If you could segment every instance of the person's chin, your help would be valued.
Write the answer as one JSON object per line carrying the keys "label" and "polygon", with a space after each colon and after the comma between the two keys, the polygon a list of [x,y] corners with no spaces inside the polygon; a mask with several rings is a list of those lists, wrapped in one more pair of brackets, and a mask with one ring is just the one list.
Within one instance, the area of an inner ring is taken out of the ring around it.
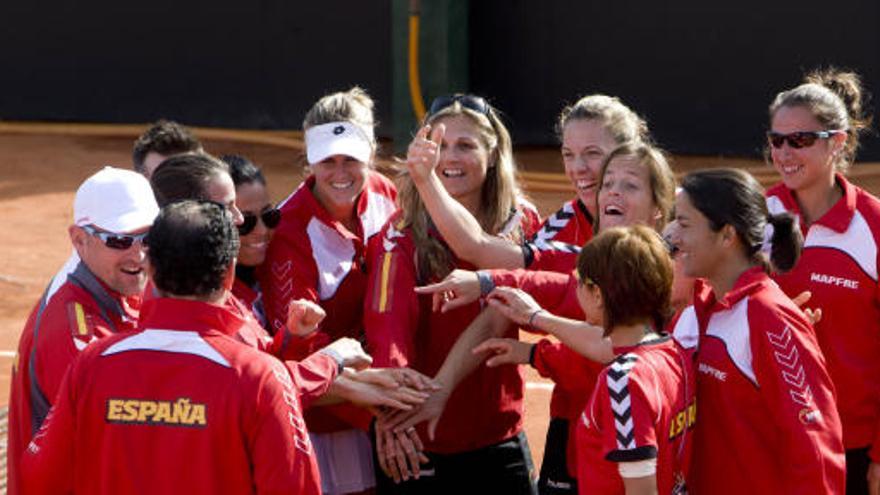
{"label": "person's chin", "polygon": [[258,252],[240,253],[240,256],[238,260],[238,265],[246,267],[255,268],[263,263],[265,259],[266,253],[265,249]]}
{"label": "person's chin", "polygon": [[118,292],[125,296],[142,295],[147,283],[147,278],[145,274],[142,274],[136,277],[136,280],[129,280],[122,284]]}
{"label": "person's chin", "polygon": [[603,229],[617,227],[626,226],[627,224],[624,217],[620,216],[607,216],[601,219],[601,224]]}

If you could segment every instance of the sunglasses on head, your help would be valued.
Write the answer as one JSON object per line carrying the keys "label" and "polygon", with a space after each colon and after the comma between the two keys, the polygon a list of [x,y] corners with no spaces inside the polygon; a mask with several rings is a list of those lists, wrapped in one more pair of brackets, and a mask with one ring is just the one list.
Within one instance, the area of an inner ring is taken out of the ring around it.
{"label": "sunglasses on head", "polygon": [[818,139],[827,139],[836,134],[842,133],[844,131],[834,130],[825,130],[823,131],[801,131],[784,134],[771,131],[767,133],[768,140],[772,147],[777,148],[781,148],[784,142],[788,142],[789,146],[794,149],[799,149],[812,146]]}
{"label": "sunglasses on head", "polygon": [[147,232],[132,235],[126,234],[118,234],[110,232],[100,231],[90,225],[85,225],[80,228],[90,235],[99,239],[109,248],[119,250],[126,250],[131,248],[135,241],[143,242],[147,235]]}
{"label": "sunglasses on head", "polygon": [[450,95],[440,96],[434,99],[428,111],[428,116],[433,115],[450,106],[457,102],[463,107],[484,115],[488,115],[491,107],[485,99],[478,96],[465,94]]}
{"label": "sunglasses on head", "polygon": [[259,217],[268,229],[274,229],[280,223],[281,217],[280,209],[272,208],[262,212],[258,215],[251,213],[243,213],[243,223],[238,226],[239,235],[246,235],[253,231],[256,226]]}

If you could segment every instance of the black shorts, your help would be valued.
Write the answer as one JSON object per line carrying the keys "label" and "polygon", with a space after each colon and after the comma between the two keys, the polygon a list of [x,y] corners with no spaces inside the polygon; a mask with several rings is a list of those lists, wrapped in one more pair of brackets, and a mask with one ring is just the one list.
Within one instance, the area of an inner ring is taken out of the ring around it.
{"label": "black shorts", "polygon": [[570,476],[567,466],[567,449],[569,437],[569,420],[562,418],[550,418],[546,439],[544,454],[538,482],[538,491],[542,495],[578,494],[576,479]]}
{"label": "black shorts", "polygon": [[453,454],[444,454],[426,453],[431,462],[422,466],[421,477],[396,484],[381,471],[377,473],[377,494],[382,495],[438,494],[455,495],[500,493],[514,495],[536,495],[537,491],[534,479],[534,467],[525,434],[521,433],[500,443],[472,451]]}

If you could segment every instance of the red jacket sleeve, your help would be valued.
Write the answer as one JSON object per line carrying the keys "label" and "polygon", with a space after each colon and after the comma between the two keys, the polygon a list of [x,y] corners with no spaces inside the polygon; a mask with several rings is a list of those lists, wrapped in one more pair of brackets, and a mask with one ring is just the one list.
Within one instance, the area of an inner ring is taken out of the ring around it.
{"label": "red jacket sleeve", "polygon": [[320,486],[315,458],[303,417],[297,389],[287,370],[277,361],[271,360],[258,382],[249,384],[250,393],[244,395],[245,400],[252,400],[256,406],[243,405],[244,409],[253,411],[247,422],[245,432],[251,454],[256,494],[282,494],[295,493],[320,494]]}
{"label": "red jacket sleeve", "polygon": [[531,251],[531,261],[527,267],[529,270],[542,271],[550,271],[562,273],[568,273],[575,266],[580,247],[568,244],[558,242],[551,246],[554,249],[545,249],[530,243],[529,248]]}
{"label": "red jacket sleeve", "polygon": [[584,320],[584,314],[577,300],[577,290],[578,281],[573,271],[566,274],[555,272],[524,270],[525,269],[509,270],[496,269],[498,270],[488,270],[493,282],[497,286],[508,286],[518,288],[532,295],[542,308],[556,315],[573,319]]}
{"label": "red jacket sleeve", "polygon": [[77,381],[71,377],[77,367],[73,366],[65,374],[53,406],[41,427],[32,439],[21,459],[22,493],[38,495],[45,494],[64,494],[73,493],[74,471],[74,452],[75,420],[74,407],[75,401],[71,383]]}
{"label": "red jacket sleeve", "polygon": [[285,361],[284,363],[289,372],[298,390],[301,403],[304,409],[309,408],[312,403],[326,392],[338,375],[339,367],[337,361],[326,353],[316,352],[301,361]]}
{"label": "red jacket sleeve", "polygon": [[597,383],[596,392],[597,421],[601,429],[602,437],[602,458],[612,462],[632,462],[657,458],[659,449],[658,434],[656,430],[656,420],[658,413],[656,406],[648,399],[639,383],[635,380],[629,370],[633,364],[625,354],[610,364],[607,371],[599,376],[601,383]]}
{"label": "red jacket sleeve", "polygon": [[408,367],[415,357],[415,346],[414,342],[419,320],[419,301],[414,289],[416,285],[415,266],[411,241],[395,227],[393,218],[386,226],[382,234],[372,237],[368,247],[368,264],[370,271],[364,310],[364,321],[368,350],[374,360],[373,365],[379,367]]}
{"label": "red jacket sleeve", "polygon": [[39,336],[35,344],[36,364],[35,368],[39,385],[49,402],[54,401],[68,368],[86,346],[96,339],[113,334],[102,318],[91,312],[89,308],[75,301],[68,301],[62,304],[52,304],[44,314]]}
{"label": "red jacket sleeve", "polygon": [[533,366],[541,376],[552,379],[557,386],[563,388],[569,395],[585,397],[591,393],[595,384],[595,378],[604,366],[604,364],[594,362],[582,356],[561,343],[555,343],[542,338],[537,344]]}
{"label": "red jacket sleeve", "polygon": [[794,483],[788,487],[790,494],[825,493],[842,493],[845,480],[845,460],[840,419],[837,412],[834,389],[812,331],[807,323],[785,319],[766,306],[749,305],[753,367],[763,398],[772,417],[768,418],[780,433],[780,442],[787,447],[786,465]]}

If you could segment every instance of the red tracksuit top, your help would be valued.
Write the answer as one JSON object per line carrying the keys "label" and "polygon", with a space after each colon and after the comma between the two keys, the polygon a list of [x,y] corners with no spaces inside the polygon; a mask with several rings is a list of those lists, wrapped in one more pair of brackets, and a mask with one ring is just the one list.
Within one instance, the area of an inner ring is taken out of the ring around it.
{"label": "red tracksuit top", "polygon": [[808,319],[758,266],[743,273],[721,301],[698,280],[695,289],[694,305],[683,310],[675,326],[675,338],[686,348],[696,345],[697,391],[700,412],[695,431],[693,463],[688,484],[694,494],[844,494],[845,462],[840,421],[836,407],[834,387],[825,367],[825,362]]}
{"label": "red tracksuit top", "polygon": [[546,218],[542,225],[526,245],[531,256],[527,261],[526,269],[539,270],[567,273],[575,267],[576,259],[581,247],[593,237],[593,220],[587,208],[577,197],[564,204],[557,212]]}
{"label": "red tracksuit top", "polygon": [[[431,295],[421,296],[414,292],[415,286],[433,281],[417,281],[416,250],[411,231],[402,227],[396,215],[386,226],[381,236],[375,238],[369,243],[370,281],[364,308],[364,321],[369,353],[373,356],[375,367],[410,367],[429,376],[435,376],[458,337],[478,314],[482,307],[476,303],[444,313],[432,312]],[[481,366],[463,380],[452,393],[437,428],[435,441],[428,440],[424,423],[418,426],[427,451],[444,454],[467,452],[498,443],[518,433],[522,426],[523,377],[518,367],[504,366],[493,368]],[[536,213],[517,217],[526,235],[530,235],[537,227]],[[474,269],[454,259],[455,267]],[[515,338],[517,330],[511,329],[509,336]],[[439,240],[439,234],[431,232]]]}
{"label": "red tracksuit top", "polygon": [[139,332],[106,338],[90,346],[71,367],[60,390],[56,406],[28,448],[21,468],[28,494],[80,493],[85,494],[173,493],[256,494],[320,493],[319,475],[299,403],[297,389],[281,362],[228,336],[230,327],[242,325],[242,320],[222,307],[195,301],[159,298],[145,303]]}
{"label": "red tracksuit top", "polygon": [[[381,174],[370,171],[366,179],[364,189],[355,206],[359,223],[357,232],[350,232],[321,206],[312,192],[315,178],[310,176],[281,205],[282,218],[268,249],[266,260],[258,271],[270,332],[275,333],[285,325],[289,301],[296,299],[306,299],[320,305],[328,313],[318,330],[306,338],[293,338],[287,341],[282,352],[283,359],[300,360],[340,337],[363,338],[363,299],[367,289],[366,245],[369,239],[379,232],[395,210],[396,189],[393,184]],[[306,417],[311,432],[323,433],[355,428],[367,429],[372,416],[361,408],[345,404],[318,408],[307,412]]]}
{"label": "red tracksuit top", "polygon": [[578,469],[578,492],[586,495],[625,494],[624,484],[618,470],[618,463],[657,459],[656,477],[658,493],[666,495],[682,493],[689,465],[693,426],[696,418],[695,379],[692,358],[669,335],[634,347],[615,348],[616,359],[603,369],[577,427]]}
{"label": "red tracksuit top", "polygon": [[[774,277],[781,288],[792,297],[805,290],[813,292],[808,305],[823,309],[823,317],[815,326],[816,334],[838,394],[838,407],[843,425],[844,444],[847,449],[871,446],[870,455],[875,462],[880,462],[880,286],[878,282],[878,241],[880,237],[880,200],[850,183],[839,174],[836,180],[845,194],[824,216],[809,226],[800,224],[805,240],[801,257],[792,271]],[[788,211],[800,217],[800,210],[792,192],[781,184],[768,191],[768,206],[772,212]]]}
{"label": "red tracksuit top", "polygon": [[[249,293],[242,291],[243,282],[236,279],[232,289],[223,304],[225,309],[241,320],[243,324],[224,328],[229,332],[229,336],[248,346],[270,354],[280,359],[287,335],[283,332],[276,334],[274,338],[262,327],[256,316],[252,311],[253,291]],[[332,356],[322,353],[314,353],[301,360],[285,360],[284,364],[287,368],[300,394],[299,398],[304,409],[308,409],[314,401],[323,395],[329,389],[339,372],[338,362]],[[145,303],[160,297],[158,292],[150,281],[145,289],[143,299]],[[237,292],[247,299],[243,299],[237,296]]]}
{"label": "red tracksuit top", "polygon": [[19,466],[20,458],[54,402],[66,370],[83,348],[95,339],[135,329],[140,305],[140,297],[125,297],[109,289],[81,262],[67,280],[46,304],[45,294],[31,312],[20,338],[11,378],[9,408],[9,423],[7,443],[7,493],[14,495],[21,493],[19,481]]}

